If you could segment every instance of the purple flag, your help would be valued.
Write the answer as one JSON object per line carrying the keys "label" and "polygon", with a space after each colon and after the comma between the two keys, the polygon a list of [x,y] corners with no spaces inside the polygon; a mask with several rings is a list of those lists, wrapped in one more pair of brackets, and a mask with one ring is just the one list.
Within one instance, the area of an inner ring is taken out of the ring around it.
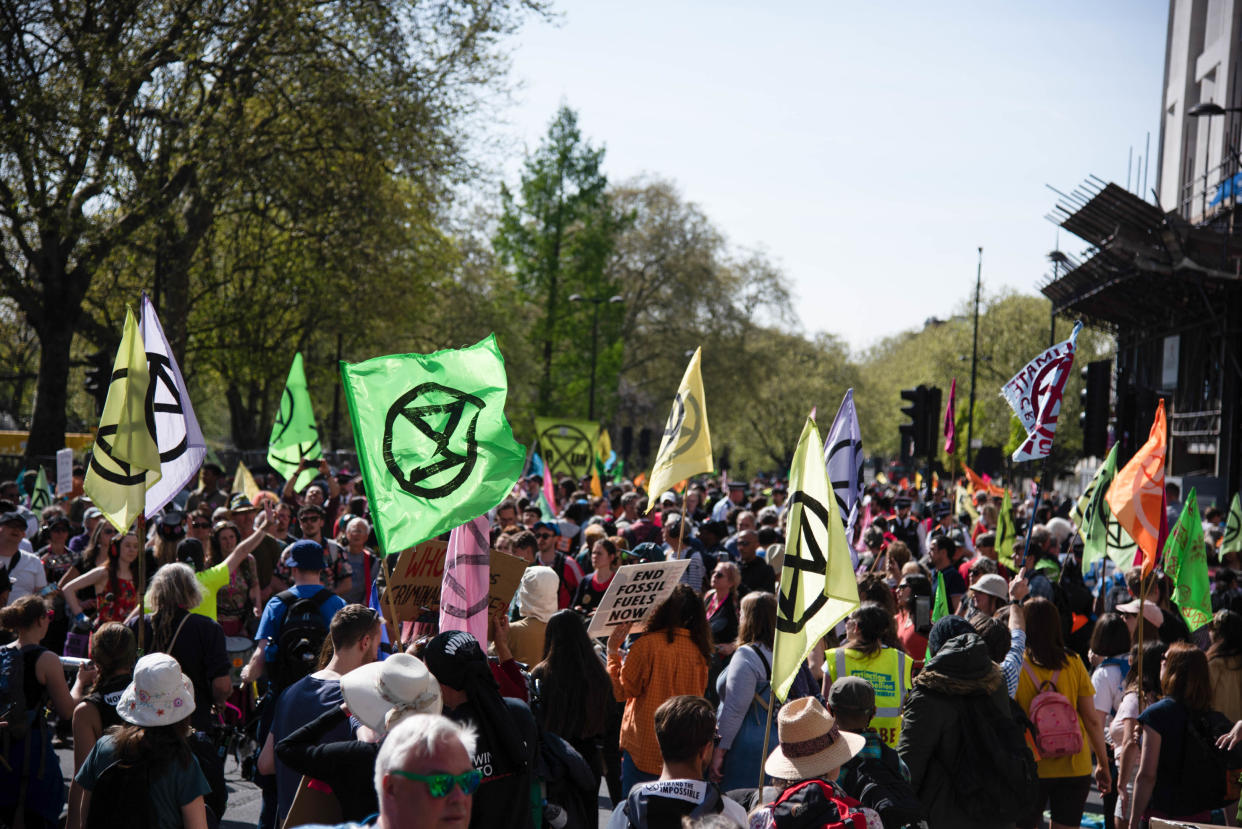
{"label": "purple flag", "polygon": [[955,412],[956,378],[952,380],[950,393],[944,417],[943,432],[945,440],[944,447],[944,451],[949,454],[953,454],[956,448],[955,431]]}
{"label": "purple flag", "polygon": [[458,630],[470,633],[485,647],[487,643],[490,576],[490,522],[484,514],[453,529],[450,534],[442,583],[439,622],[440,632]]}

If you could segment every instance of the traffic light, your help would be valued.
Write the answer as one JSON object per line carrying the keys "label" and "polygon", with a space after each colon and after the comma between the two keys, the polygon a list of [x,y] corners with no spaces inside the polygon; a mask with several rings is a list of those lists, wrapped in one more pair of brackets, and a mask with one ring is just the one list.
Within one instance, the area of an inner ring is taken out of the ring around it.
{"label": "traffic light", "polygon": [[909,405],[902,408],[902,413],[909,417],[909,422],[900,424],[899,429],[901,438],[899,455],[903,460],[926,455],[926,442],[925,413],[928,387],[921,385],[914,389],[904,389],[899,393],[903,401],[908,401]]}
{"label": "traffic light", "polygon": [[1103,458],[1107,451],[1111,374],[1111,360],[1101,360],[1089,363],[1082,370],[1084,385],[1080,392],[1081,410],[1079,417],[1082,433],[1082,448],[1084,456]]}
{"label": "traffic light", "polygon": [[942,424],[941,389],[937,387],[928,387],[922,414],[923,418],[922,428],[924,435],[924,446],[921,453],[934,456],[938,453]]}
{"label": "traffic light", "polygon": [[104,351],[99,351],[88,358],[88,366],[86,370],[84,386],[87,392],[94,398],[98,411],[102,411],[105,404],[108,390],[111,382],[112,362],[112,355]]}

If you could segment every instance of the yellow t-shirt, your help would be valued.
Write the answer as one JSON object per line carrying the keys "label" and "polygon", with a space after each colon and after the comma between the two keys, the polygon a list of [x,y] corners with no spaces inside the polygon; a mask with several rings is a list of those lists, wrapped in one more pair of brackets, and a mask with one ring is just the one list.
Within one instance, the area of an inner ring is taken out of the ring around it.
{"label": "yellow t-shirt", "polygon": [[230,580],[230,574],[227,568],[227,563],[222,563],[195,574],[195,575],[203,589],[204,595],[202,602],[190,611],[207,617],[217,622],[217,591],[228,584]]}
{"label": "yellow t-shirt", "polygon": [[[1086,776],[1092,774],[1091,749],[1090,743],[1080,716],[1079,725],[1083,735],[1082,750],[1071,756],[1038,760],[1038,775],[1042,779]],[[1056,690],[1063,695],[1077,711],[1080,698],[1088,698],[1090,705],[1094,705],[1095,690],[1082,660],[1071,653],[1055,684]],[[1038,667],[1027,658],[1020,672],[1016,701],[1029,714],[1030,703],[1039,692],[1028,675],[1028,670],[1036,676],[1040,683],[1051,679],[1055,671]]]}

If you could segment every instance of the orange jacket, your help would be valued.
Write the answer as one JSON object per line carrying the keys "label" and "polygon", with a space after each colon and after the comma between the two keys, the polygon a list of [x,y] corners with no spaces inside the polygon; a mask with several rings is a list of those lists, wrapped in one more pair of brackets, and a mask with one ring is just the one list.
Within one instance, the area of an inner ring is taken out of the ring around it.
{"label": "orange jacket", "polygon": [[629,752],[636,767],[644,772],[657,775],[661,772],[663,763],[654,728],[654,712],[665,700],[678,695],[703,695],[706,689],[709,665],[685,628],[677,628],[672,644],[668,642],[666,631],[644,634],[631,646],[623,666],[618,656],[608,655],[607,666],[616,699],[626,703],[620,733],[620,747]]}

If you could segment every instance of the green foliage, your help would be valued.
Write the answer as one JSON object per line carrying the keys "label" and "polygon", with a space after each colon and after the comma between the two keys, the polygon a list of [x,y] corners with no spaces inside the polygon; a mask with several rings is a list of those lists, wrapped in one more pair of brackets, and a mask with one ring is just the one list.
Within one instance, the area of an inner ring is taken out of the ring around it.
{"label": "green foliage", "polygon": [[[501,191],[503,214],[493,243],[504,264],[512,269],[518,283],[543,310],[534,329],[542,354],[537,410],[541,415],[586,415],[592,364],[591,349],[602,341],[607,345],[595,360],[597,389],[614,389],[621,344],[614,337],[618,313],[606,301],[617,293],[617,285],[606,276],[605,266],[626,218],[615,209],[607,192],[607,179],[601,170],[604,149],[590,146],[582,137],[575,112],[564,105],[557,112],[540,147],[527,158],[517,198],[506,186]],[[570,303],[573,296],[580,297],[578,308]]]}
{"label": "green foliage", "polygon": [[[293,339],[344,340],[357,326],[348,313],[391,296],[381,289],[364,300],[351,292],[364,268],[379,282],[413,283],[440,243],[439,216],[453,187],[476,170],[466,151],[468,123],[507,68],[498,45],[539,2],[454,0],[414,4],[406,0],[246,3],[200,0],[182,2],[45,4],[0,0],[0,34],[9,47],[0,57],[0,88],[7,114],[0,125],[0,282],[40,341],[38,392],[29,452],[46,453],[60,447],[68,401],[65,389],[75,333],[106,349],[115,343],[116,300],[144,286],[159,297],[175,349],[195,368],[190,346],[214,353],[232,329],[247,335],[237,350],[271,345],[254,326],[285,322],[283,352],[271,365],[287,365]],[[236,371],[229,361],[204,360],[229,395],[233,437],[246,445],[270,401],[271,380],[284,369]],[[196,301],[234,300],[234,312],[194,332]],[[302,305],[315,312],[285,317],[274,313],[276,305]],[[233,269],[247,271],[251,281],[232,282]],[[404,189],[404,204],[394,209],[394,194]]]}

